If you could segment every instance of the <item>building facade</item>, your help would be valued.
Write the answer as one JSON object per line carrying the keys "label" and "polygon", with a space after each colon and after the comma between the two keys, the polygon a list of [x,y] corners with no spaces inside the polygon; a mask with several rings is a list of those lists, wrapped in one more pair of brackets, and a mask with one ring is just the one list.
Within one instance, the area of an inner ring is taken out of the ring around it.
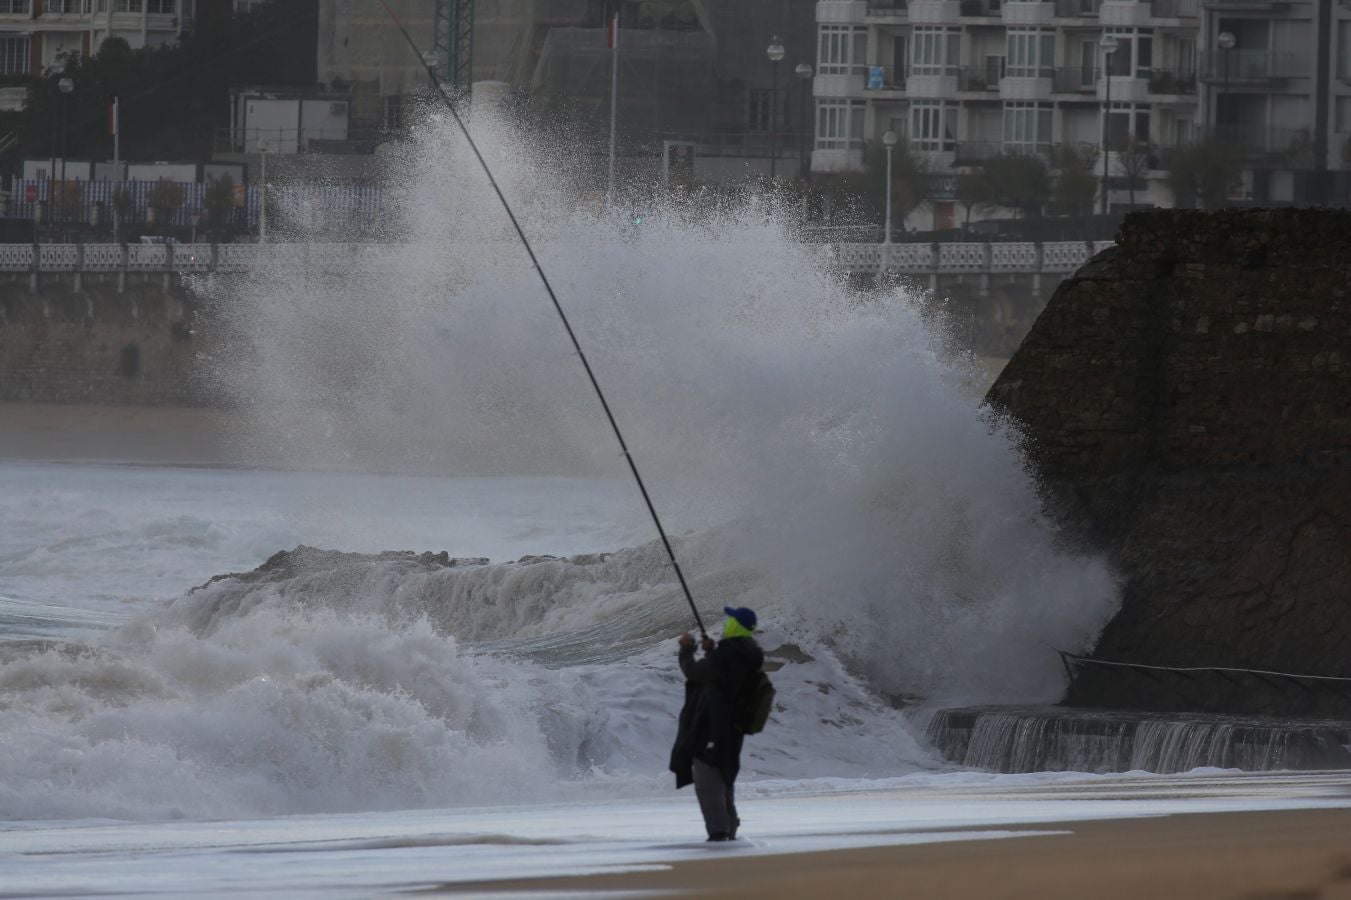
{"label": "building facade", "polygon": [[52,68],[64,53],[93,54],[108,36],[122,37],[134,48],[175,43],[191,24],[194,14],[194,0],[0,0],[0,76],[40,76]]}
{"label": "building facade", "polygon": [[[1213,136],[1241,149],[1245,172],[1231,199],[1272,202],[1310,200],[1333,189],[1331,173],[1351,167],[1351,3],[1320,0],[819,0],[813,173],[830,173],[863,169],[865,147],[890,129],[910,151],[926,155],[933,172],[958,171],[1004,152],[1048,154],[1054,145],[1116,148],[1128,144],[1149,149],[1145,188],[1134,191],[1136,203],[1169,204],[1164,176],[1170,152]],[[1117,208],[1128,203],[1127,191],[1116,186],[1120,154],[1109,152],[1109,201]],[[932,202],[935,228],[952,224],[951,201]]]}

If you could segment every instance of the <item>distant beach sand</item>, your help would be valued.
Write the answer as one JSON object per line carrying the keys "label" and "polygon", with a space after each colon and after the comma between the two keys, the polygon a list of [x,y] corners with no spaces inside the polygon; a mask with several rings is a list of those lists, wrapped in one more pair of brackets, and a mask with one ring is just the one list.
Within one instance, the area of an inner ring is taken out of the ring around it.
{"label": "distant beach sand", "polygon": [[0,459],[58,461],[89,460],[191,465],[231,465],[248,463],[231,446],[230,438],[236,414],[222,409],[44,404],[5,402],[0,403]]}
{"label": "distant beach sand", "polygon": [[1095,900],[1141,900],[1147,898],[1190,900],[1344,900],[1351,897],[1351,809],[1200,814],[1037,825],[1013,830],[1068,832],[1064,834],[796,854],[749,856],[711,854],[709,861],[673,863],[665,870],[597,876],[449,885],[430,893],[446,895],[482,893],[522,896],[643,896],[679,894],[713,898],[922,898],[932,900],[1091,898]]}

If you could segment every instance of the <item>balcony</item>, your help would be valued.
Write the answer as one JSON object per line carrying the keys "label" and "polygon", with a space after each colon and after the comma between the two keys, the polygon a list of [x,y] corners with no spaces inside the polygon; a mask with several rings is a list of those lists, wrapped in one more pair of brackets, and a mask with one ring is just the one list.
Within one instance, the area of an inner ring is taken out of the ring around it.
{"label": "balcony", "polygon": [[1054,69],[1053,86],[1053,92],[1060,94],[1077,94],[1096,95],[1097,89],[1097,82],[1100,70],[1095,67],[1069,66]]}
{"label": "balcony", "polygon": [[1000,80],[1003,74],[1003,58],[996,62],[992,62],[986,65],[962,67],[958,70],[957,83],[957,92],[982,93],[988,93],[997,97],[1000,90]]}
{"label": "balcony", "polygon": [[1052,92],[1054,76],[1054,68],[1050,66],[1008,66],[1000,84],[1000,95],[1003,100],[1024,101],[1034,101],[1049,100]]}
{"label": "balcony", "polygon": [[910,68],[906,82],[907,93],[912,97],[942,99],[952,97],[957,90],[958,74],[959,70],[957,66],[926,65],[915,65]]}
{"label": "balcony", "polygon": [[1239,149],[1246,160],[1276,167],[1309,168],[1313,162],[1312,136],[1308,129],[1285,129],[1238,125],[1223,125],[1204,129],[1196,129],[1188,140],[1172,147],[1164,148],[1165,168],[1169,155],[1181,147],[1210,140]]}
{"label": "balcony", "polygon": [[1152,0],[1152,13],[1155,18],[1184,19],[1194,19],[1200,16],[1200,0]]}
{"label": "balcony", "polygon": [[869,21],[881,24],[898,24],[908,20],[908,0],[867,0],[866,16]]}
{"label": "balcony", "polygon": [[957,25],[961,14],[961,5],[959,0],[909,0],[909,21],[914,24],[933,25]]}
{"label": "balcony", "polygon": [[960,15],[965,18],[976,17],[988,17],[999,18],[1001,8],[1001,0],[960,0]]}
{"label": "balcony", "polygon": [[1289,7],[1291,0],[1201,0],[1202,6],[1208,10],[1228,10],[1246,12],[1268,12]]}
{"label": "balcony", "polygon": [[1104,27],[1119,28],[1135,28],[1148,27],[1152,24],[1151,19],[1152,11],[1149,3],[1135,0],[1103,0],[1099,12],[1099,21]]}
{"label": "balcony", "polygon": [[1097,18],[1100,10],[1101,0],[1056,0],[1055,7],[1055,14],[1057,18]]}
{"label": "balcony", "polygon": [[1153,96],[1163,95],[1168,96],[1194,96],[1197,92],[1197,76],[1195,71],[1185,70],[1154,69],[1149,71],[1148,86],[1148,93]]}
{"label": "balcony", "polygon": [[1007,26],[1040,26],[1049,25],[1056,14],[1056,4],[1052,2],[1042,2],[1042,0],[1008,0],[1002,4],[1001,15],[1003,23]]}
{"label": "balcony", "polygon": [[821,66],[826,71],[821,71],[814,75],[812,93],[817,98],[859,98],[863,96],[869,80],[868,67],[858,66]]}
{"label": "balcony", "polygon": [[869,5],[861,0],[818,0],[816,7],[816,22],[824,24],[863,24]]}
{"label": "balcony", "polygon": [[903,67],[899,70],[894,67],[873,66],[868,68],[864,89],[864,94],[873,99],[898,99],[905,94],[906,83],[906,71]]}
{"label": "balcony", "polygon": [[862,171],[864,167],[864,150],[865,144],[862,140],[818,138],[816,147],[813,151],[810,165],[813,172],[827,173],[857,171]]}
{"label": "balcony", "polygon": [[1214,51],[1203,55],[1201,59],[1200,80],[1213,84],[1258,84],[1293,77],[1308,77],[1308,57],[1301,61],[1292,53],[1274,53],[1263,50],[1234,49],[1229,51]]}

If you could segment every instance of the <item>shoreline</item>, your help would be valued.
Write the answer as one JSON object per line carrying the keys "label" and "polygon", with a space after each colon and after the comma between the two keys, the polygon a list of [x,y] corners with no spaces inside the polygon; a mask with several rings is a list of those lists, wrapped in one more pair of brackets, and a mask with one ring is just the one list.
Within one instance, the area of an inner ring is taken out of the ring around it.
{"label": "shoreline", "polygon": [[990,838],[773,855],[747,855],[710,851],[710,859],[653,865],[649,870],[586,876],[448,883],[416,893],[434,896],[477,894],[647,896],[655,893],[716,898],[916,897],[937,900],[997,897],[1012,900],[1087,897],[1097,900],[1137,900],[1144,897],[1186,900],[1328,900],[1351,897],[1351,808],[1324,808],[1270,811],[1187,813],[1145,817],[1005,826],[990,830]]}
{"label": "shoreline", "polygon": [[54,462],[137,462],[147,464],[210,465],[247,465],[252,461],[231,446],[238,412],[219,408],[73,405],[0,401],[0,459]]}

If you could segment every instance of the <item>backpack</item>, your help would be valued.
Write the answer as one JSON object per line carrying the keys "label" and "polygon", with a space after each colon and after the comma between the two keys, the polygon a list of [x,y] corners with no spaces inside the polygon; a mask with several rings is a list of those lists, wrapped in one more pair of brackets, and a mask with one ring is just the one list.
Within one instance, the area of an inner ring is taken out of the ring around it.
{"label": "backpack", "polygon": [[762,732],[772,709],[776,691],[766,674],[761,669],[748,677],[737,698],[734,711],[734,725],[741,734],[752,735]]}

